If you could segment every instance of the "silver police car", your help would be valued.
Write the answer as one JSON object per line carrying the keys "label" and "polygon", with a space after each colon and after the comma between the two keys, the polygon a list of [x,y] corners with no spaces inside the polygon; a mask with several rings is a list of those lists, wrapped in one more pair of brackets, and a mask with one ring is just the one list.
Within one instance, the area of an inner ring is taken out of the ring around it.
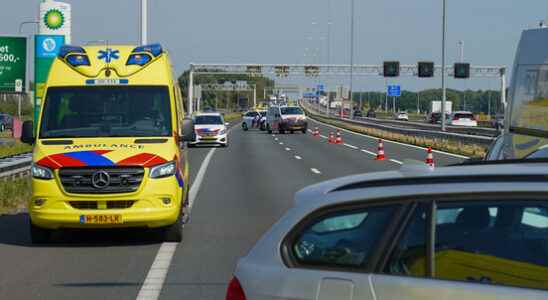
{"label": "silver police car", "polygon": [[401,299],[439,300],[488,299],[508,300],[548,299],[548,160],[523,162],[477,162],[473,164],[434,169],[422,166],[405,164],[399,171],[365,174],[336,179],[309,187],[297,193],[294,207],[265,234],[245,257],[241,258],[227,290],[227,300],[261,300],[298,299],[302,300]]}

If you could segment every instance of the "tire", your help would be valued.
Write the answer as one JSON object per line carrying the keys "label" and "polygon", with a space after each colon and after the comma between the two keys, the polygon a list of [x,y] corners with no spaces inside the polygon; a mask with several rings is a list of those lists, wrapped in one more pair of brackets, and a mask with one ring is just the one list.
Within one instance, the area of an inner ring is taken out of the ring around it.
{"label": "tire", "polygon": [[294,134],[294,130],[290,130],[290,134]]}
{"label": "tire", "polygon": [[272,134],[273,131],[272,130],[270,126],[270,125],[267,124],[267,130],[268,134]]}
{"label": "tire", "polygon": [[300,131],[304,134],[308,133],[307,132],[307,128],[305,128]]}
{"label": "tire", "polygon": [[164,242],[171,242],[178,243],[182,241],[183,237],[183,206],[181,203],[181,209],[177,218],[177,219],[174,224],[168,226],[160,229],[161,240]]}
{"label": "tire", "polygon": [[242,124],[242,128],[244,131],[248,131],[248,127],[246,122],[243,122]]}
{"label": "tire", "polygon": [[37,226],[36,226],[30,222],[30,234],[31,242],[34,244],[44,244],[49,242],[51,237],[52,230],[41,228]]}
{"label": "tire", "polygon": [[279,134],[285,134],[285,131],[281,129],[277,130],[279,131]]}

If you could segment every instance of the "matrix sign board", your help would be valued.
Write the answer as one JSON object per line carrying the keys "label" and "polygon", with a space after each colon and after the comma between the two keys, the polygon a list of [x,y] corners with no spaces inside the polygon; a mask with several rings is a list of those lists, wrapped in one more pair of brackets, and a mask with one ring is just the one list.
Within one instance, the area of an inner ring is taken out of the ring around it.
{"label": "matrix sign board", "polygon": [[23,92],[26,82],[26,77],[27,41],[26,37],[8,36],[0,36],[0,92],[6,92],[10,93],[19,92]]}

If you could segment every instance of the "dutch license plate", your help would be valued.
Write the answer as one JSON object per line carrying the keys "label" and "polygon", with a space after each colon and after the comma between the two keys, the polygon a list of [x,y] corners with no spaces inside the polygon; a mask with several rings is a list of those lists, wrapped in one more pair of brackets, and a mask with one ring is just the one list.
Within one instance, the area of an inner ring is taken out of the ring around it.
{"label": "dutch license plate", "polygon": [[123,223],[122,216],[120,215],[81,215],[80,218],[80,223],[83,224],[121,224]]}

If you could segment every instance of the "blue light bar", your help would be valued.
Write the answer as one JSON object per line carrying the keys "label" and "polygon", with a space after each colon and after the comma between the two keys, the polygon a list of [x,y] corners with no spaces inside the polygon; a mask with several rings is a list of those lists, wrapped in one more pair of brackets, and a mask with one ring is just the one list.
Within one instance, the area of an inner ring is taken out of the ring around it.
{"label": "blue light bar", "polygon": [[74,53],[82,54],[86,54],[86,52],[82,47],[78,46],[67,45],[63,45],[60,49],[57,57],[64,58],[69,54]]}
{"label": "blue light bar", "polygon": [[79,54],[71,54],[73,55],[68,55],[68,57],[66,57],[66,61],[71,65],[75,67],[80,66],[90,66],[90,62],[88,56],[84,54],[85,55]]}
{"label": "blue light bar", "polygon": [[163,53],[163,49],[161,45],[159,44],[152,44],[148,45],[145,45],[137,47],[133,50],[133,53],[143,52],[147,52],[151,54],[155,57],[156,57]]}
{"label": "blue light bar", "polygon": [[141,66],[145,65],[152,60],[151,56],[147,54],[131,54],[128,59],[126,63],[126,65],[137,65]]}

